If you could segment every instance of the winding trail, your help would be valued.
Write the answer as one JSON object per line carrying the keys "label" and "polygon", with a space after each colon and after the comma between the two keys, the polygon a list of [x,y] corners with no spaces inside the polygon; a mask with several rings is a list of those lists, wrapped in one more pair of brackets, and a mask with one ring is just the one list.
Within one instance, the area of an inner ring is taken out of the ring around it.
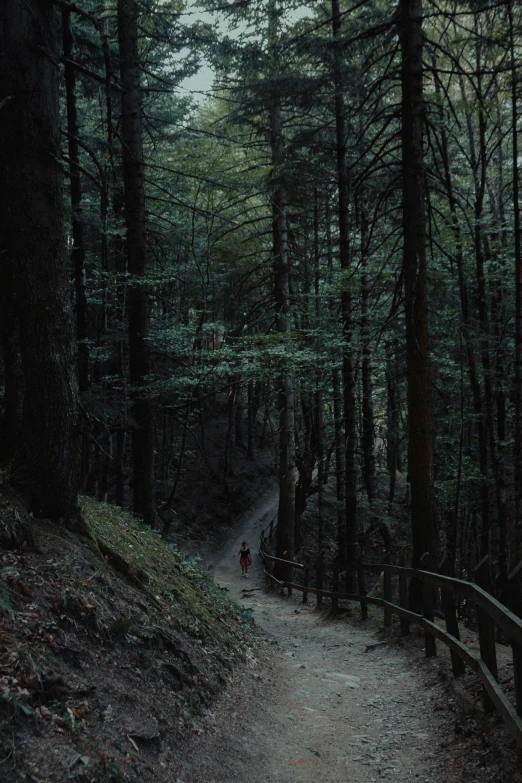
{"label": "winding trail", "polygon": [[[213,711],[203,720],[201,733],[190,737],[174,770],[175,783],[230,783],[237,780],[252,783],[373,783],[384,780],[396,783],[453,783],[454,777],[434,751],[443,737],[442,717],[432,705],[433,689],[427,689],[420,675],[400,649],[376,647],[366,652],[366,647],[379,641],[371,630],[367,630],[355,619],[329,619],[312,608],[304,608],[297,598],[283,598],[272,592],[264,592],[263,568],[256,550],[260,531],[275,514],[278,498],[272,493],[243,519],[233,535],[213,558],[215,579],[246,607],[251,607],[265,638],[244,672],[239,672]],[[248,581],[241,578],[238,559],[232,557],[244,538],[255,555]],[[244,597],[241,591],[247,588],[261,588]]]}

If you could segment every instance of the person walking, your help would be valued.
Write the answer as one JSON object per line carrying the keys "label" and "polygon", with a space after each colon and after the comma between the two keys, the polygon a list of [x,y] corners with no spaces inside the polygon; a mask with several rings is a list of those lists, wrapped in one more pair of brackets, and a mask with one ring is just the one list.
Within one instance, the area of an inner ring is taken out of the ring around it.
{"label": "person walking", "polygon": [[242,571],[242,576],[248,579],[248,567],[252,564],[252,560],[250,550],[246,541],[243,541],[240,550],[233,557],[240,556],[240,564]]}

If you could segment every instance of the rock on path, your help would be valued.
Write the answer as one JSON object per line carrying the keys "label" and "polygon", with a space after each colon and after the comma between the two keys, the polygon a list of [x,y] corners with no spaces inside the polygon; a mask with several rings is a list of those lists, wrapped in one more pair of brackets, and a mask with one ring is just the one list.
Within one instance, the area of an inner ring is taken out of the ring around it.
{"label": "rock on path", "polygon": [[[299,598],[282,598],[275,593],[258,590],[240,602],[253,609],[255,619],[267,638],[244,672],[239,673],[212,713],[206,717],[201,734],[191,736],[170,768],[169,779],[181,783],[267,783],[375,783],[382,780],[392,783],[452,783],[453,777],[433,751],[442,738],[442,719],[426,700],[428,694],[420,676],[400,650],[382,646],[366,652],[366,647],[377,642],[374,634],[346,618],[331,620],[299,603]],[[275,513],[276,499],[273,495],[259,505],[215,558],[214,577],[239,600],[243,589],[263,586],[262,566],[256,554],[248,580],[241,578],[238,559],[232,557],[244,538],[256,553],[259,533]]]}

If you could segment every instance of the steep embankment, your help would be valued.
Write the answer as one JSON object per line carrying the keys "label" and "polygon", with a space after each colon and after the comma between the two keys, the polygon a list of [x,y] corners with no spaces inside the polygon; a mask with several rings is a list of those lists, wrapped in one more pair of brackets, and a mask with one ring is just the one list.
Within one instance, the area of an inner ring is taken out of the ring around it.
{"label": "steep embankment", "polygon": [[72,779],[81,781],[166,780],[160,756],[175,746],[181,735],[194,729],[194,718],[215,698],[233,670],[244,659],[253,635],[250,613],[231,603],[227,596],[211,579],[163,543],[160,537],[135,523],[128,513],[86,499],[81,510],[90,534],[80,536],[48,521],[28,519],[22,509],[0,496],[0,737],[0,780],[25,780],[58,783]]}

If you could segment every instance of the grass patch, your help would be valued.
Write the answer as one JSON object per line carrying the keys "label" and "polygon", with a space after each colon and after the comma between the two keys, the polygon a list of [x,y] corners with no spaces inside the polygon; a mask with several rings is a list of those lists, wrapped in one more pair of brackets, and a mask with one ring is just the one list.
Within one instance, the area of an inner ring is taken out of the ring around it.
{"label": "grass patch", "polygon": [[210,641],[224,643],[227,647],[248,641],[253,632],[253,624],[250,613],[228,597],[227,591],[219,587],[208,573],[198,567],[198,558],[186,558],[170,544],[164,541],[159,534],[135,519],[130,513],[88,497],[82,497],[80,506],[83,518],[107,565],[122,573],[154,603],[166,608],[175,609],[176,624],[204,643]]}

